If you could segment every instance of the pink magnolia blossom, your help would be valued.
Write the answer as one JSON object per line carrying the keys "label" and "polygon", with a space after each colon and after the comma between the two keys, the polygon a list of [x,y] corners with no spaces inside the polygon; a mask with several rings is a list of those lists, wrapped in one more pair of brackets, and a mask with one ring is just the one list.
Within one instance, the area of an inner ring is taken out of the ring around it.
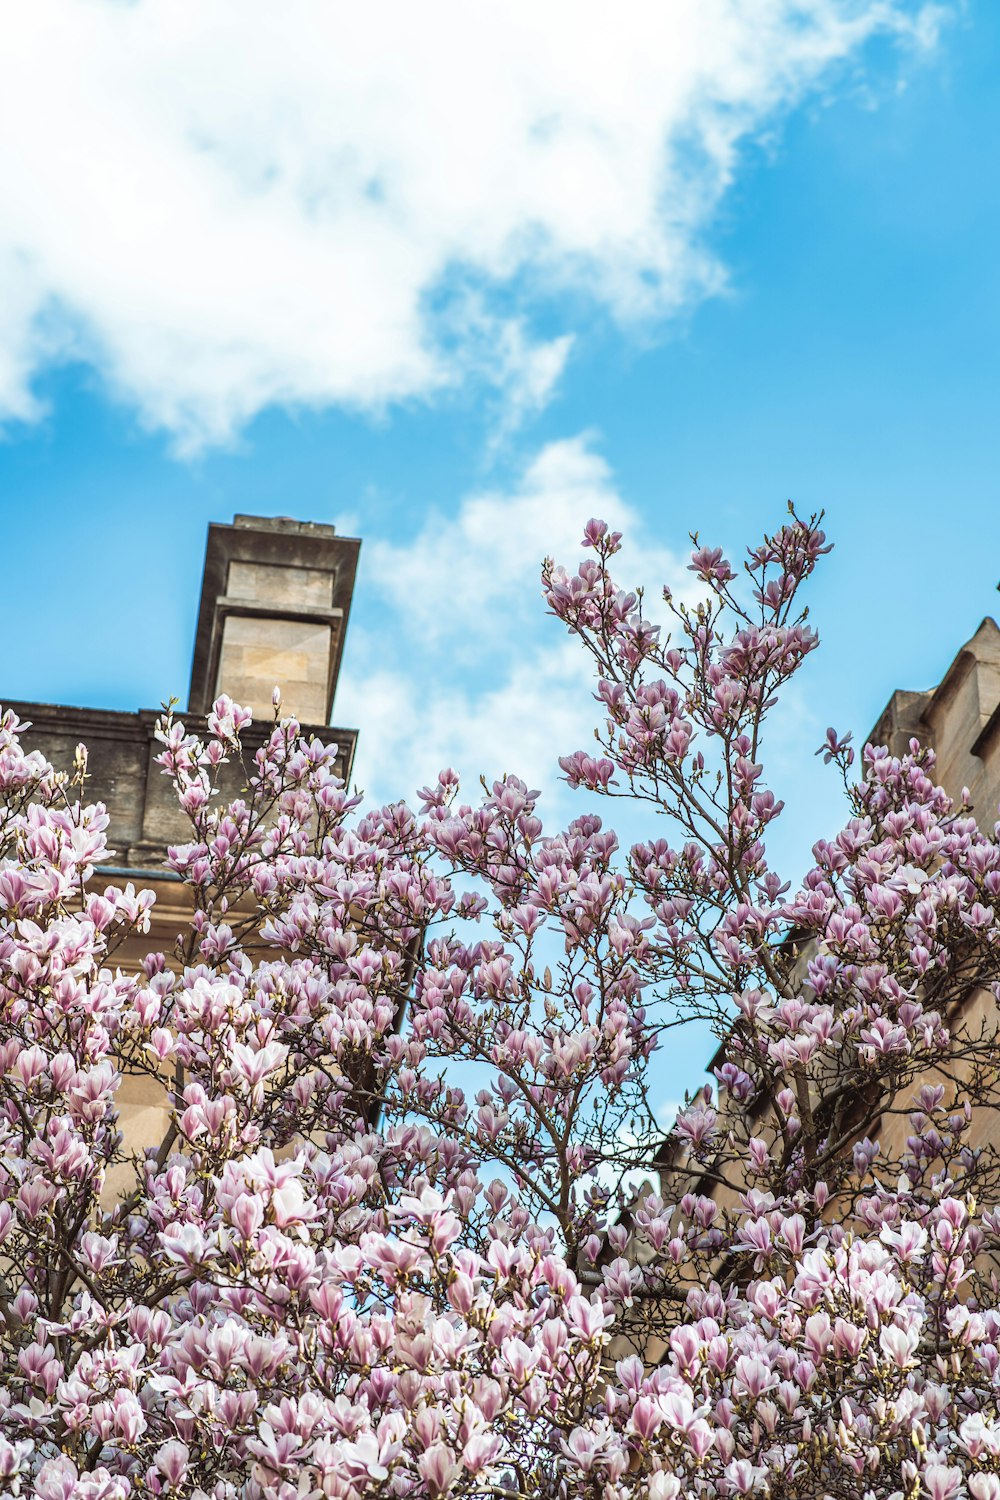
{"label": "pink magnolia blossom", "polygon": [[[596,674],[597,744],[561,759],[566,779],[594,794],[566,829],[544,827],[537,792],[511,773],[468,801],[450,767],[409,806],[366,807],[335,775],[336,753],[279,713],[251,755],[248,710],[220,698],[203,732],[164,718],[161,761],[191,828],[167,860],[189,889],[191,917],[176,948],[124,973],[115,955],[149,929],[152,893],[105,883],[108,815],[84,802],[86,755],[64,774],[27,749],[15,716],[0,716],[0,1348],[0,1489],[40,1500],[122,1500],[144,1494],[218,1500],[434,1500],[535,1495],[545,1500],[817,1500],[1000,1500],[1000,1160],[980,1122],[999,1106],[994,1003],[1000,978],[1000,845],[935,783],[933,755],[914,742],[903,756],[829,732],[820,753],[847,785],[844,826],[820,838],[797,886],[769,863],[767,833],[785,805],[770,781],[761,726],[817,642],[799,593],[828,547],[817,522],[792,517],[736,565],[696,538],[691,567],[703,605],[674,611],[670,635],[611,574],[621,536],[589,520],[577,569],[544,564],[546,604],[589,654]],[[656,1131],[656,1052],[683,1021],[714,1027],[721,1053],[664,1138]],[[137,1153],[121,1132],[124,1083],[166,1093],[167,1133]],[[651,813],[647,836],[625,851],[594,810],[593,797],[626,794]],[[240,763],[246,791],[227,804],[215,788],[222,764]]]}

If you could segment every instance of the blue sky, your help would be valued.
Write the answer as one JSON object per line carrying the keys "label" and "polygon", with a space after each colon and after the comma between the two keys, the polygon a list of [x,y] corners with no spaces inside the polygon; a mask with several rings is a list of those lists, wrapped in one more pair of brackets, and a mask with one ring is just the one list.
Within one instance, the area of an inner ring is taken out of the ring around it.
{"label": "blue sky", "polygon": [[810,596],[823,642],[773,735],[773,780],[790,804],[781,852],[793,867],[839,816],[835,789],[811,754],[828,722],[863,734],[896,686],[929,686],[997,601],[1000,555],[998,456],[1000,9],[984,0],[934,5],[836,0],[710,0],[634,6],[611,35],[598,6],[486,9],[437,5],[413,31],[406,6],[379,25],[303,0],[283,6],[280,35],[268,6],[206,3],[197,27],[161,0],[41,0],[19,13],[0,70],[0,126],[16,161],[0,167],[0,477],[7,617],[0,697],[137,707],[186,690],[206,523],[244,511],[331,521],[365,540],[336,720],[361,728],[360,775],[377,797],[406,794],[447,760],[467,775],[517,768],[550,791],[555,815],[573,806],[554,778],[554,755],[583,743],[592,713],[579,663],[535,596],[536,564],[549,549],[572,558],[577,527],[595,510],[625,520],[636,574],[652,584],[678,575],[690,527],[732,549],[781,519],[786,502],[825,509],[835,547]]}

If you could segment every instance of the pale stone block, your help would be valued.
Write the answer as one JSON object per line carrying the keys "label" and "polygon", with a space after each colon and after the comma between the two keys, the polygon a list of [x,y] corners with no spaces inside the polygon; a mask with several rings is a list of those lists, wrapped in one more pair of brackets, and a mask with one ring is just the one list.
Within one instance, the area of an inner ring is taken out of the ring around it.
{"label": "pale stone block", "polygon": [[285,711],[308,723],[321,723],[326,719],[328,686],[334,643],[331,626],[324,624],[231,615],[225,621],[216,692],[228,694],[238,702],[251,707],[257,717],[270,713],[272,688],[280,686]]}
{"label": "pale stone block", "polygon": [[229,563],[227,589],[227,596],[256,603],[275,606],[328,609],[332,606],[334,574],[325,569],[313,569],[287,565],[234,560]]}

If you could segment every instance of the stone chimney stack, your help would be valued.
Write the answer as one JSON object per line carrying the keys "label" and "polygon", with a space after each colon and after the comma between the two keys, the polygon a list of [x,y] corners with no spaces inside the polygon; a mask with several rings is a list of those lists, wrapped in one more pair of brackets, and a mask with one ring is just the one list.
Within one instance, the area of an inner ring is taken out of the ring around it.
{"label": "stone chimney stack", "polygon": [[214,524],[209,527],[188,707],[190,714],[206,714],[219,693],[226,693],[261,717],[270,715],[272,689],[281,687],[283,711],[310,725],[329,725],[361,541],[337,536],[332,525],[238,515],[231,526]]}

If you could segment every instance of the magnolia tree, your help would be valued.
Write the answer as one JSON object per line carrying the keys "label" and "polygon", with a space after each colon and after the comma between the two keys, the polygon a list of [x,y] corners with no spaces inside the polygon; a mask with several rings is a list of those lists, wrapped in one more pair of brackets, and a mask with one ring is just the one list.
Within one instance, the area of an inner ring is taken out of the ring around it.
{"label": "magnolia tree", "polygon": [[[571,784],[649,805],[649,839],[625,851],[593,812],[546,834],[531,791],[512,775],[466,803],[450,770],[408,806],[364,810],[334,774],[334,752],[279,716],[231,805],[215,791],[221,767],[240,758],[248,713],[223,698],[199,734],[166,717],[161,761],[192,827],[168,861],[189,885],[192,918],[173,955],[151,953],[136,974],[116,966],[116,949],[148,927],[151,894],[106,883],[107,815],[86,801],[86,756],[61,775],[23,747],[11,714],[0,729],[0,1132],[0,1487],[44,1500],[142,1495],[290,1500],[374,1497],[854,1497],[1000,1500],[1000,1170],[979,1126],[998,1089],[992,1013],[998,974],[1000,846],[935,784],[930,752],[866,749],[855,784],[851,749],[831,731],[825,754],[845,776],[848,820],[794,891],[767,859],[766,833],[783,808],[761,764],[762,726],[778,695],[816,644],[798,593],[826,547],[817,523],[793,517],[734,570],[719,551],[698,546],[691,562],[705,602],[675,609],[672,639],[642,618],[642,599],[612,581],[619,536],[591,521],[578,571],[544,566],[547,605],[593,656],[601,717],[596,746],[561,762]],[[708,1019],[721,1040],[713,1085],[696,1093],[661,1146],[651,1147],[647,1081],[667,1027]],[[167,1099],[167,1134],[130,1155],[115,1096],[128,1074]]]}

